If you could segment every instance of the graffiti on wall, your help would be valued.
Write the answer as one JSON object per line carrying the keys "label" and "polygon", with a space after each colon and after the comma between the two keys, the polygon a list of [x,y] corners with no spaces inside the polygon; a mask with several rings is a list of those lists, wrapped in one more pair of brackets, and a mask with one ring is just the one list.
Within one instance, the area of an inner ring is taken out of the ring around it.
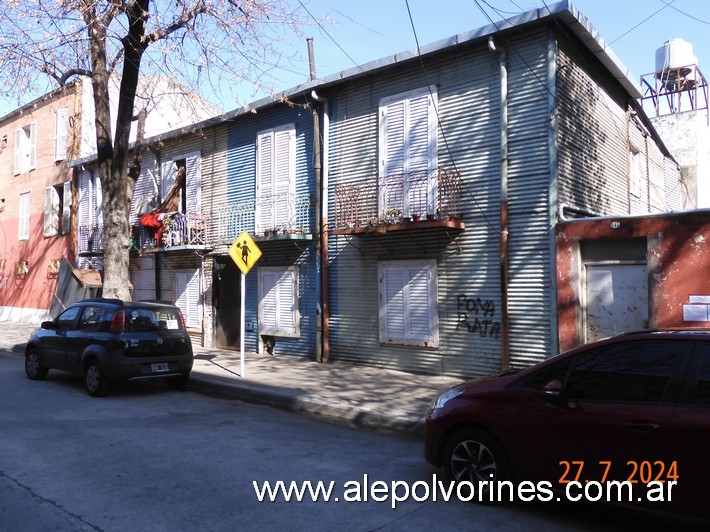
{"label": "graffiti on wall", "polygon": [[462,294],[457,297],[457,313],[458,319],[456,327],[457,330],[461,328],[471,333],[477,333],[482,337],[498,338],[501,331],[500,321],[495,320],[495,304],[493,300],[483,300]]}

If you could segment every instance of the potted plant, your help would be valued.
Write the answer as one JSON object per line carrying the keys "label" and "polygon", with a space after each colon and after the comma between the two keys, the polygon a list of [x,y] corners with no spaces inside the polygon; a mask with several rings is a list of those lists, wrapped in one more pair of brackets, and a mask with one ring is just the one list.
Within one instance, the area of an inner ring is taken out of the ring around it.
{"label": "potted plant", "polygon": [[412,222],[419,222],[421,218],[420,215],[421,214],[412,214],[411,216]]}
{"label": "potted plant", "polygon": [[388,209],[385,213],[385,218],[387,222],[392,223],[396,223],[398,220],[400,216],[401,212],[401,210],[397,208],[391,208],[393,209]]}

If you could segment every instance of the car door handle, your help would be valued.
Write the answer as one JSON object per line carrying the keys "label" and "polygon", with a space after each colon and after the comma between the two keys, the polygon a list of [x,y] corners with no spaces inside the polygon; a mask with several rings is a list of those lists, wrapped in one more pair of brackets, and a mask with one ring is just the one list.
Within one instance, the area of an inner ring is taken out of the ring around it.
{"label": "car door handle", "polygon": [[634,431],[645,432],[650,432],[659,430],[662,426],[659,424],[646,421],[632,421],[623,425],[627,428]]}

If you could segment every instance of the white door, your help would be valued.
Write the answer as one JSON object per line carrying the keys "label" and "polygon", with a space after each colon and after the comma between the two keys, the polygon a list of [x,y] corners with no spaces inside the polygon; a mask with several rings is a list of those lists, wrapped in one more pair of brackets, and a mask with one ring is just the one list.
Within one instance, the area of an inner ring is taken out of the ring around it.
{"label": "white door", "polygon": [[641,264],[586,264],[586,343],[624,332],[639,330],[648,328],[648,295],[646,266]]}

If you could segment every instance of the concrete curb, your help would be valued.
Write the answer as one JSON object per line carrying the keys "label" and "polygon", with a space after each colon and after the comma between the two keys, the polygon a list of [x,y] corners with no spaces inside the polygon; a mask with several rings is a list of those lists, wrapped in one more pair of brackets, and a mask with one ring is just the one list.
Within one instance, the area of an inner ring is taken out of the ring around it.
{"label": "concrete curb", "polygon": [[424,420],[407,417],[393,417],[350,406],[340,406],[329,404],[316,397],[300,397],[287,393],[279,393],[253,383],[228,381],[217,377],[208,376],[197,371],[193,371],[187,389],[194,392],[221,398],[239,400],[251,403],[265,405],[323,420],[356,428],[366,428],[384,432],[399,433],[411,437],[422,438],[424,430]]}

